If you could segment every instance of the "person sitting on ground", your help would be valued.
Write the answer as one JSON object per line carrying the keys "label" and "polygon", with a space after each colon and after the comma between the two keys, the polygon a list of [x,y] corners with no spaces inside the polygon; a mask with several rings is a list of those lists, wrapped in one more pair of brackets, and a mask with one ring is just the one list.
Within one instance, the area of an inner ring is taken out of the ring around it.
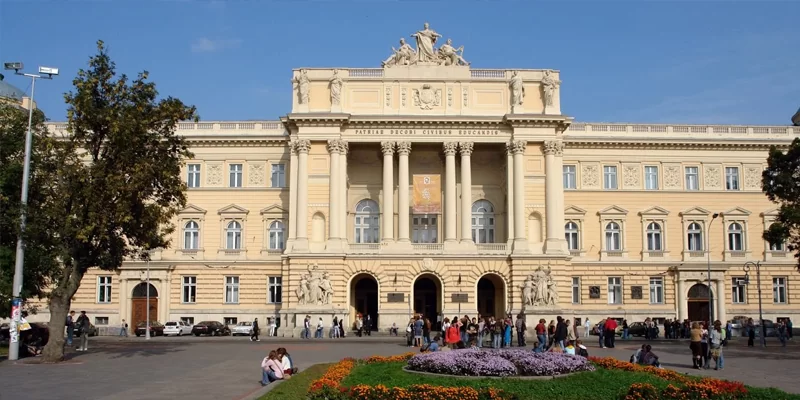
{"label": "person sitting on ground", "polygon": [[643,344],[640,349],[636,349],[638,350],[632,355],[630,359],[630,363],[634,363],[636,364],[640,363],[641,357],[643,355],[647,345]]}
{"label": "person sitting on ground", "polygon": [[264,386],[277,380],[282,380],[286,378],[281,364],[277,352],[273,350],[262,361],[261,368],[262,366],[262,376],[261,385]]}
{"label": "person sitting on ground", "polygon": [[583,342],[580,339],[576,340],[576,351],[577,355],[588,358],[589,357],[588,350],[586,346],[581,343]]}
{"label": "person sitting on ground", "polygon": [[477,342],[477,340],[473,338],[474,339],[470,339],[469,346],[470,349],[478,349]]}
{"label": "person sitting on ground", "polygon": [[290,356],[285,348],[281,347],[276,350],[277,354],[282,357],[281,359],[281,363],[285,375],[292,375],[298,373],[298,369],[292,365],[294,365],[292,360]]}
{"label": "person sitting on ground", "polygon": [[398,329],[396,323],[393,322],[391,327],[390,330],[390,335],[398,336]]}
{"label": "person sitting on ground", "polygon": [[545,352],[540,348],[540,344],[537,340],[535,343],[534,341],[534,345],[532,351],[532,352],[536,353],[540,353]]}
{"label": "person sitting on ground", "polygon": [[456,345],[456,348],[459,349],[464,349],[466,348],[466,344],[462,341],[458,341]]}
{"label": "person sitting on ground", "polygon": [[576,349],[572,342],[568,340],[566,343],[566,346],[564,350],[566,354],[573,355],[577,354],[576,353]]}
{"label": "person sitting on ground", "polygon": [[646,345],[646,347],[643,352],[644,352],[641,358],[641,362],[639,363],[649,366],[653,366],[657,368],[661,368],[660,367],[659,357],[653,353],[651,345]]}
{"label": "person sitting on ground", "polygon": [[426,350],[432,352],[439,351],[440,349],[439,341],[441,340],[441,336],[437,335],[436,335],[431,343],[428,345]]}

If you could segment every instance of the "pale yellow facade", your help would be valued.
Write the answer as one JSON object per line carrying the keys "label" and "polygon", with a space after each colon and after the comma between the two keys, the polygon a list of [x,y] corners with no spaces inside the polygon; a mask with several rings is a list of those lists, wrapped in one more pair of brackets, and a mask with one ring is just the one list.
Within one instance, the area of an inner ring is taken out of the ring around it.
{"label": "pale yellow facade", "polygon": [[[800,130],[789,126],[708,126],[582,123],[564,114],[558,86],[548,96],[543,77],[560,78],[557,70],[482,70],[459,65],[419,64],[369,69],[296,69],[292,112],[277,121],[232,121],[181,123],[177,130],[188,139],[196,156],[185,165],[189,204],[177,217],[172,247],[155,253],[148,269],[156,300],[150,315],[162,322],[177,319],[243,321],[280,318],[280,336],[298,336],[305,315],[323,318],[327,327],[335,315],[351,324],[358,313],[370,314],[382,331],[394,323],[402,328],[414,312],[431,316],[525,314],[530,318],[562,316],[597,321],[608,316],[637,321],[647,317],[703,319],[708,317],[704,291],[709,268],[715,318],[757,317],[758,299],[754,266],[747,286],[741,281],[744,263],[760,261],[762,298],[765,318],[798,317],[800,281],[792,254],[771,248],[760,236],[775,216],[775,207],[759,190],[769,145],[787,146]],[[136,321],[137,286],[147,280],[147,263],[127,261],[118,272],[90,271],[72,304],[111,327],[123,320]],[[527,297],[526,279],[543,287],[542,297]],[[524,89],[521,105],[514,86],[515,72]],[[539,269],[550,271],[550,280],[538,280]],[[50,129],[63,130],[64,124],[53,123]]]}

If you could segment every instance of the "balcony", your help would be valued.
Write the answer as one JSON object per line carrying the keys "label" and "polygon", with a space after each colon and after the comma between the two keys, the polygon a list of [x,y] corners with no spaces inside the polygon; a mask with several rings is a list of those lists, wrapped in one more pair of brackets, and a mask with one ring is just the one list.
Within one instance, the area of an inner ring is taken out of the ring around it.
{"label": "balcony", "polygon": [[412,247],[414,254],[442,254],[443,250],[443,243],[412,243]]}
{"label": "balcony", "polygon": [[380,253],[381,247],[381,243],[349,243],[349,253],[354,254],[376,254]]}
{"label": "balcony", "polygon": [[707,257],[708,252],[701,250],[683,250],[683,261],[705,261]]}
{"label": "balcony", "polygon": [[487,255],[503,255],[508,254],[507,247],[508,247],[506,243],[480,243],[476,245],[478,254]]}

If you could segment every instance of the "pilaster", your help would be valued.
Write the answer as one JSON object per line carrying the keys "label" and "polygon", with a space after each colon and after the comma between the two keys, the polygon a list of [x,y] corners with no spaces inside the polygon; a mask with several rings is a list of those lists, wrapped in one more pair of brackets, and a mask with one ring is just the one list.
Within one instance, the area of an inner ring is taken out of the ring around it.
{"label": "pilaster", "polygon": [[524,153],[527,146],[527,141],[512,141],[514,165],[514,242],[513,254],[527,254],[531,253],[530,245],[526,236],[525,215],[525,195],[524,172]]}
{"label": "pilaster", "polygon": [[563,229],[564,225],[563,208],[563,187],[562,178],[563,142],[554,140],[544,142],[545,163],[546,181],[545,179],[546,199],[546,229],[545,254],[566,254],[567,252]]}
{"label": "pilaster", "polygon": [[381,146],[383,155],[383,190],[381,211],[383,216],[382,223],[382,237],[384,242],[394,242],[393,215],[394,210],[393,203],[393,158],[395,142],[381,142]]}
{"label": "pilaster", "polygon": [[329,190],[329,235],[326,247],[326,252],[343,252],[340,225],[342,216],[340,203],[341,199],[340,191],[342,186],[340,168],[340,154],[343,147],[342,141],[338,139],[332,139],[327,141],[327,148],[330,155]]}
{"label": "pilaster", "polygon": [[506,211],[507,237],[507,245],[510,250],[512,248],[513,238],[515,237],[514,210],[514,171],[513,146],[513,142],[508,142],[506,145],[506,170],[507,174],[506,177],[507,195],[506,193],[507,201]]}
{"label": "pilaster", "polygon": [[341,141],[340,178],[340,204],[339,212],[341,217],[340,226],[340,232],[339,236],[341,239],[342,245],[345,250],[348,248],[348,233],[347,229],[348,223],[348,183],[348,158],[349,146],[347,141]]}
{"label": "pilaster", "polygon": [[290,158],[289,175],[289,232],[286,245],[286,251],[291,251],[297,236],[296,228],[297,226],[297,208],[298,170],[297,141],[294,140],[289,142]]}
{"label": "pilaster", "polygon": [[297,236],[292,250],[307,251],[309,243],[308,240],[308,155],[311,145],[310,140],[299,140],[295,143],[298,154],[297,183],[297,209],[296,228]]}

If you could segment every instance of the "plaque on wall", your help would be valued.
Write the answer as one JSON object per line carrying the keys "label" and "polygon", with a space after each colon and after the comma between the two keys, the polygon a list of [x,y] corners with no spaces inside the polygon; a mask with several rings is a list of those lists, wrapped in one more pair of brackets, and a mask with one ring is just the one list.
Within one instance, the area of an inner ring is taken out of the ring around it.
{"label": "plaque on wall", "polygon": [[388,297],[387,301],[390,303],[404,303],[404,293],[388,293]]}
{"label": "plaque on wall", "polygon": [[469,297],[467,293],[457,293],[451,295],[451,301],[454,303],[467,303],[469,302],[468,297]]}
{"label": "plaque on wall", "polygon": [[643,295],[642,290],[642,286],[632,286],[631,289],[631,298],[634,299],[642,299]]}
{"label": "plaque on wall", "polygon": [[590,286],[589,289],[589,297],[592,299],[596,299],[600,298],[600,286]]}

